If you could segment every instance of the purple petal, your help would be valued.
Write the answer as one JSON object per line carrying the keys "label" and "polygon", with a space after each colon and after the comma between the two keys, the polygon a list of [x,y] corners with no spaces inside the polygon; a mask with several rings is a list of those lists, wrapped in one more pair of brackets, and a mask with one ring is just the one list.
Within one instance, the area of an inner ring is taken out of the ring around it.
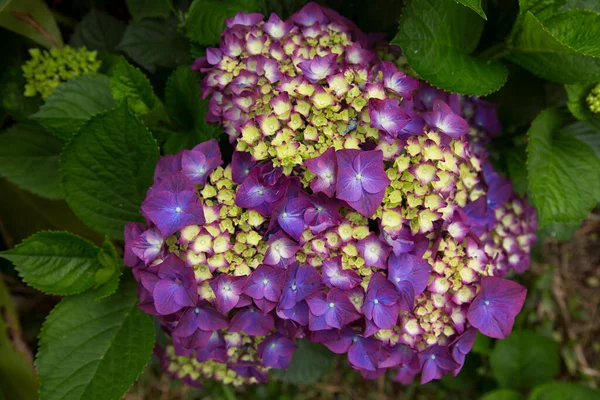
{"label": "purple petal", "polygon": [[305,160],[306,167],[317,176],[311,183],[311,188],[314,193],[322,192],[329,197],[333,197],[335,190],[337,171],[337,163],[336,154],[333,147],[325,151],[321,156],[311,159]]}
{"label": "purple petal", "polygon": [[229,328],[229,332],[243,332],[250,336],[265,336],[274,328],[274,318],[269,314],[264,314],[251,307],[239,310],[232,319]]}
{"label": "purple petal", "polygon": [[355,288],[362,282],[362,278],[354,271],[350,269],[342,269],[341,264],[341,255],[324,261],[321,269],[324,278],[322,278],[324,283],[331,288],[337,287],[343,290],[349,290]]}
{"label": "purple petal", "polygon": [[421,293],[426,289],[432,267],[429,262],[420,257],[407,253],[395,255],[393,253],[388,260],[388,279],[399,289],[402,282],[410,282],[414,291],[415,296]]}
{"label": "purple petal", "polygon": [[424,113],[422,114],[426,123],[432,127],[436,128],[443,133],[451,137],[456,139],[464,135],[469,132],[470,128],[469,124],[462,118],[454,113],[448,105],[443,100],[435,99],[433,106],[433,111]]}
{"label": "purple petal", "polygon": [[371,119],[370,126],[378,129],[386,134],[391,138],[395,138],[401,135],[403,128],[412,121],[410,116],[400,108],[397,99],[390,99],[382,100],[375,98],[371,98],[368,103],[370,119]]}
{"label": "purple petal", "polygon": [[501,339],[508,337],[512,329],[514,323],[514,319],[521,309],[525,300],[527,289],[515,282],[497,277],[482,277],[480,292],[473,300],[468,310],[467,317],[472,326],[478,329],[482,333],[490,337]]}

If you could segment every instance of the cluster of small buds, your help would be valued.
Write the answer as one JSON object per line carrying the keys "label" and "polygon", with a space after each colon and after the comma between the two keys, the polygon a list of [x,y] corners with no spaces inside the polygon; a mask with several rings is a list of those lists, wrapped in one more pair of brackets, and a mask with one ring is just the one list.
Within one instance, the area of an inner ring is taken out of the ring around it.
{"label": "cluster of small buds", "polygon": [[592,89],[586,98],[586,101],[592,113],[596,114],[600,113],[600,84],[598,84]]}
{"label": "cluster of small buds", "polygon": [[[368,38],[335,12],[310,3],[286,22],[273,15],[265,23],[262,15],[240,13],[228,21],[219,49],[207,49],[207,56],[196,61],[193,68],[205,73],[203,92],[210,97],[210,120],[222,123],[236,147],[230,164],[224,167],[216,141],[200,144],[192,150],[161,158],[156,168],[155,182],[141,208],[148,224],[127,224],[125,258],[140,283],[140,308],[157,316],[173,343],[167,368],[178,377],[196,381],[203,375],[236,384],[263,381],[267,368],[286,368],[294,350],[293,339],[305,337],[349,358],[349,364],[369,380],[397,368],[397,381],[408,383],[421,373],[421,383],[459,372],[478,332],[496,338],[507,337],[524,301],[526,288],[500,277],[510,270],[524,271],[535,235],[535,213],[490,166],[484,146],[499,128],[493,106],[478,99],[450,95],[408,77],[391,62],[380,61]],[[222,353],[232,332],[247,339],[241,350]]]}
{"label": "cluster of small buds", "polygon": [[391,63],[378,63],[375,45],[350,22],[331,10],[310,3],[285,22],[273,13],[266,22],[261,14],[239,14],[227,22],[227,29],[222,35],[220,48],[207,48],[207,55],[194,63],[193,68],[204,73],[203,94],[210,97],[209,120],[220,122],[233,140],[237,139],[237,150],[250,152],[256,160],[271,159],[275,166],[282,166],[288,175],[294,167],[305,169],[304,161],[319,156],[328,149],[356,149],[367,140],[377,143],[382,135],[388,141],[402,134],[418,133],[420,129],[418,117],[409,125],[412,109],[410,102],[411,91],[418,86],[417,81],[399,70]]}
{"label": "cluster of small buds", "polygon": [[96,59],[97,52],[88,50],[84,47],[77,49],[67,46],[60,48],[54,48],[48,51],[44,51],[34,48],[29,50],[31,57],[22,67],[23,73],[26,80],[25,91],[25,96],[32,97],[39,93],[43,98],[49,97],[57,86],[61,83],[78,76],[84,75],[95,74],[101,66],[101,61]]}

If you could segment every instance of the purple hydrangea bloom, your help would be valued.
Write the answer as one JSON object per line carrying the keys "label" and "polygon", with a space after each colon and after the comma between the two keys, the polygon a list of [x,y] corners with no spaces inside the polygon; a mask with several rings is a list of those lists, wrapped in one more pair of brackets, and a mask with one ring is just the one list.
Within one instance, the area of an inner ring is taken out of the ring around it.
{"label": "purple hydrangea bloom", "polygon": [[306,4],[303,8],[291,16],[290,19],[297,24],[308,27],[316,23],[321,24],[327,22],[328,20],[321,7],[315,3],[311,2]]}
{"label": "purple hydrangea bloom", "polygon": [[236,313],[232,319],[228,330],[231,332],[243,332],[250,336],[265,336],[274,328],[274,320],[272,315],[263,313],[252,307],[248,307],[241,309]]}
{"label": "purple hydrangea bloom", "polygon": [[347,202],[354,209],[366,217],[371,217],[380,205],[385,193],[385,189],[391,183],[384,170],[383,161],[383,155],[381,151],[366,151],[346,149],[342,150],[336,152],[338,167],[338,173],[336,185],[336,197]]}
{"label": "purple hydrangea bloom", "polygon": [[335,191],[335,187],[337,176],[337,161],[334,148],[332,147],[325,151],[321,156],[311,159],[305,160],[306,167],[318,177],[312,181],[310,186],[314,193],[321,192],[329,197],[333,197]]}
{"label": "purple hydrangea bloom", "polygon": [[295,256],[300,247],[297,243],[292,240],[284,233],[280,231],[269,238],[268,243],[269,245],[265,253],[264,263],[265,265],[274,266],[280,268],[285,268],[293,262],[295,261]]}
{"label": "purple hydrangea bloom", "polygon": [[346,291],[355,288],[362,282],[362,278],[352,269],[343,269],[341,264],[342,256],[338,256],[323,261],[323,263],[321,271],[323,275],[322,280],[328,287],[332,288],[336,287]]}
{"label": "purple hydrangea bloom", "polygon": [[186,226],[196,224],[201,224],[205,223],[202,205],[198,196],[197,190],[193,184],[186,176],[181,173],[175,173],[164,179],[158,186],[152,187],[142,205],[142,211],[158,228],[163,237],[167,237]]}
{"label": "purple hydrangea bloom", "polygon": [[462,118],[454,113],[450,107],[443,101],[439,99],[435,99],[433,105],[433,111],[424,113],[422,114],[425,121],[430,127],[438,129],[441,132],[453,138],[457,139],[469,132],[470,128],[469,124]]}
{"label": "purple hydrangea bloom", "polygon": [[285,21],[281,20],[275,13],[272,13],[269,18],[267,22],[263,26],[264,30],[274,39],[279,40],[288,34],[293,27],[292,23]]}
{"label": "purple hydrangea bloom", "polygon": [[196,355],[196,360],[199,362],[204,362],[209,360],[213,360],[218,362],[225,363],[228,361],[227,350],[225,345],[225,341],[218,331],[213,331],[207,343],[195,349]]}
{"label": "purple hydrangea bloom", "polygon": [[215,308],[221,313],[226,314],[238,305],[241,296],[243,292],[243,288],[246,282],[247,277],[223,275],[218,276],[209,283],[215,295],[215,302],[214,300]]}
{"label": "purple hydrangea bloom", "polygon": [[272,212],[269,229],[274,229],[272,228],[277,225],[298,242],[303,232],[306,228],[306,224],[304,216],[306,209],[310,207],[311,203],[307,195],[300,191],[300,184],[297,177],[292,177],[290,181],[286,195],[282,200],[280,206]]}
{"label": "purple hydrangea bloom", "polygon": [[291,309],[299,302],[303,300],[322,286],[320,282],[320,275],[314,267],[310,266],[299,266],[298,263],[294,263],[293,265],[289,266],[286,272],[286,278],[279,304],[279,308],[284,309]]}
{"label": "purple hydrangea bloom", "polygon": [[214,139],[202,143],[196,146],[191,150],[184,150],[181,154],[182,173],[189,178],[192,183],[204,185],[207,177],[211,172],[223,163],[219,147],[217,141]]}
{"label": "purple hydrangea bloom", "polygon": [[405,385],[409,385],[413,382],[416,375],[421,371],[421,367],[419,358],[417,354],[413,350],[408,349],[409,351],[405,353],[406,355],[401,362],[394,380],[401,383]]}
{"label": "purple hydrangea bloom", "polygon": [[258,354],[262,359],[265,366],[281,369],[287,369],[292,358],[292,354],[296,348],[292,340],[279,334],[273,334],[265,339],[258,347]]}
{"label": "purple hydrangea bloom", "polygon": [[254,167],[238,189],[235,202],[239,207],[246,208],[256,211],[266,216],[270,216],[273,209],[277,207],[285,194],[289,183],[289,179],[282,176],[281,168],[274,168],[271,163]]}
{"label": "purple hydrangea bloom", "polygon": [[238,184],[242,184],[245,179],[253,168],[256,166],[257,162],[253,160],[251,153],[245,152],[236,151],[233,153],[231,165],[232,171],[232,181]]}
{"label": "purple hydrangea bloom", "polygon": [[421,380],[420,383],[423,384],[435,379],[441,379],[443,375],[457,368],[458,364],[454,361],[448,351],[448,348],[439,345],[435,345],[426,349],[419,353],[419,357],[421,362],[422,370]]}
{"label": "purple hydrangea bloom", "polygon": [[340,332],[339,337],[333,340],[323,342],[332,352],[339,354],[348,353],[348,358],[351,365],[355,368],[367,371],[375,371],[379,368],[379,364],[383,358],[381,347],[382,342],[372,338],[367,338],[361,335],[350,328],[346,327]]}
{"label": "purple hydrangea bloom", "polygon": [[331,227],[341,223],[342,219],[339,213],[338,206],[339,202],[328,198],[321,194],[316,194],[318,195],[308,197],[312,205],[305,210],[304,217],[306,223],[313,234],[317,234]]}
{"label": "purple hydrangea bloom", "polygon": [[431,270],[430,264],[426,260],[411,254],[406,253],[397,255],[393,254],[389,257],[388,265],[388,278],[394,285],[401,296],[400,304],[402,309],[408,311],[412,310],[415,296],[423,292],[427,285]]}
{"label": "purple hydrangea bloom", "polygon": [[176,155],[165,155],[159,159],[155,168],[154,177],[154,184],[159,184],[165,178],[171,175],[175,172],[180,172],[182,168],[181,164],[182,160],[181,154],[180,153]]}
{"label": "purple hydrangea bloom", "polygon": [[277,315],[284,321],[288,321],[290,320],[303,327],[307,326],[309,321],[309,309],[306,301],[303,300],[298,302],[292,307],[288,309],[282,308],[276,309]]}
{"label": "purple hydrangea bloom", "polygon": [[239,25],[251,27],[257,24],[263,20],[264,16],[258,13],[252,13],[248,14],[243,12],[238,12],[235,17],[226,19],[225,21],[228,28],[231,28],[237,25]]}
{"label": "purple hydrangea bloom", "polygon": [[390,329],[394,327],[398,319],[399,306],[398,301],[400,296],[395,289],[394,285],[387,280],[384,275],[375,272],[371,277],[366,294],[365,301],[362,307],[362,311],[367,319],[373,321],[377,328],[382,329]]}
{"label": "purple hydrangea bloom", "polygon": [[494,338],[502,339],[508,337],[512,329],[516,315],[520,312],[526,297],[527,289],[515,282],[500,278],[488,276],[481,277],[481,285],[480,292],[473,300],[468,310],[467,317],[472,326],[476,328],[485,335]]}
{"label": "purple hydrangea bloom", "polygon": [[314,331],[335,328],[340,329],[349,323],[354,321],[360,318],[360,314],[356,312],[356,310],[348,297],[347,293],[337,288],[333,288],[326,294],[322,291],[315,292],[306,298],[310,310],[309,319],[309,329]]}
{"label": "purple hydrangea bloom", "polygon": [[239,375],[245,378],[255,378],[258,382],[265,383],[268,381],[266,375],[258,369],[260,363],[254,362],[238,362],[236,363],[228,364],[228,367],[234,371]]}
{"label": "purple hydrangea bloom", "polygon": [[375,267],[381,269],[387,269],[387,260],[392,248],[386,243],[381,241],[374,233],[370,233],[369,236],[359,241],[356,246],[365,260],[365,267]]}
{"label": "purple hydrangea bloom", "polygon": [[301,62],[297,65],[302,71],[305,77],[312,83],[316,83],[321,80],[325,79],[336,72],[337,54],[329,54],[325,56],[320,56],[316,55],[313,59]]}
{"label": "purple hydrangea bloom", "polygon": [[393,63],[384,61],[385,62],[381,62],[381,68],[383,75],[383,79],[384,87],[397,95],[402,97],[406,100],[410,100],[412,97],[412,92],[419,87],[419,82],[413,78],[398,70],[396,66]]}
{"label": "purple hydrangea bloom", "polygon": [[213,331],[223,329],[227,327],[229,323],[228,319],[210,306],[208,302],[204,301],[200,301],[196,306],[188,308],[181,316],[174,331],[173,330],[172,335],[180,338],[189,338],[189,340],[184,342],[180,340],[180,343],[186,348],[194,348],[206,345],[211,336]]}
{"label": "purple hydrangea bloom", "polygon": [[503,206],[509,199],[513,192],[512,184],[509,179],[503,178],[496,172],[490,161],[486,161],[483,166],[484,179],[488,185],[487,200],[488,205],[491,210],[494,210]]}
{"label": "purple hydrangea bloom", "polygon": [[[269,309],[262,309],[263,312],[268,312],[273,309],[281,294],[285,277],[285,271],[281,269],[265,265],[260,265],[251,273],[244,286],[243,293],[251,297],[260,308],[264,305]],[[259,302],[264,299],[271,303],[268,303]]]}
{"label": "purple hydrangea bloom", "polygon": [[390,143],[395,138],[400,136],[402,134],[402,130],[411,120],[410,116],[401,109],[397,99],[389,99],[383,100],[375,98],[371,98],[369,101],[369,113],[371,120],[370,126],[378,129],[385,134],[384,136]]}
{"label": "purple hydrangea bloom", "polygon": [[150,228],[137,237],[131,244],[130,249],[133,253],[147,265],[157,258],[163,248],[164,239],[158,230],[154,228]]}
{"label": "purple hydrangea bloom", "polygon": [[125,223],[124,234],[125,245],[124,250],[124,261],[125,265],[132,268],[140,266],[140,259],[135,253],[132,248],[133,244],[138,237],[146,230],[146,226],[144,224],[132,222]]}
{"label": "purple hydrangea bloom", "polygon": [[158,313],[163,315],[175,313],[185,307],[190,307],[195,305],[198,297],[196,280],[192,269],[185,266],[184,262],[172,253],[158,266],[157,273],[157,279],[154,284],[152,290],[156,309]]}
{"label": "purple hydrangea bloom", "polygon": [[471,350],[473,346],[476,339],[477,334],[477,330],[473,328],[469,328],[464,332],[456,339],[452,345],[451,353],[454,360],[459,366],[453,372],[453,376],[457,375],[463,367],[466,356]]}

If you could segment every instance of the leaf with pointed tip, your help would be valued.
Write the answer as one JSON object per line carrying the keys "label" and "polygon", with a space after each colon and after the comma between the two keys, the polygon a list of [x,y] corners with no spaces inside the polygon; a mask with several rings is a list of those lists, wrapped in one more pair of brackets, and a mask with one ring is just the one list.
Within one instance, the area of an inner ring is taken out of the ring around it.
{"label": "leaf with pointed tip", "polygon": [[539,386],[533,389],[528,398],[528,400],[596,400],[600,399],[600,390],[591,388],[580,384],[569,382],[551,382]]}
{"label": "leaf with pointed tip", "polygon": [[93,229],[114,238],[123,238],[124,223],[131,221],[143,222],[139,209],[148,189],[152,183],[154,170],[159,154],[155,140],[145,126],[129,110],[125,103],[118,108],[92,117],[66,147],[61,156],[61,181],[66,200],[77,216]]}
{"label": "leaf with pointed tip", "polygon": [[93,286],[96,272],[102,267],[98,260],[100,249],[90,242],[78,236],[65,232],[38,232],[14,248],[0,253],[0,257],[4,258],[12,262],[23,279],[27,284],[39,290],[49,294],[68,295],[79,293]]}
{"label": "leaf with pointed tip", "polygon": [[96,50],[108,52],[112,52],[121,40],[125,30],[125,25],[119,20],[104,12],[92,8],[88,14],[84,16],[80,23],[76,27],[69,44],[74,47],[79,47],[84,46],[91,50]]}
{"label": "leaf with pointed tip", "polygon": [[122,398],[143,370],[151,355],[155,340],[152,318],[137,307],[136,283],[128,281],[120,287],[116,294],[97,301],[93,291],[62,299],[45,321],[40,334],[40,345],[36,360],[40,381],[40,397],[47,400],[109,400]]}
{"label": "leaf with pointed tip", "polygon": [[88,120],[94,115],[113,108],[117,105],[110,91],[109,78],[103,75],[89,75],[76,77],[59,85],[37,113],[31,117],[56,136],[66,141],[70,140],[74,133]]}
{"label": "leaf with pointed tip", "polygon": [[554,109],[546,109],[532,123],[528,133],[529,141],[527,149],[528,155],[528,164],[529,187],[533,203],[536,207],[540,227],[553,222],[574,223],[581,221],[597,203],[600,198],[600,161],[592,148],[564,130],[559,129],[562,122],[562,114]]}
{"label": "leaf with pointed tip", "polygon": [[472,9],[474,11],[484,19],[487,20],[487,17],[483,9],[481,4],[481,0],[454,0],[461,4]]}
{"label": "leaf with pointed tip", "polygon": [[401,46],[410,66],[424,79],[435,86],[449,91],[472,95],[486,95],[499,89],[505,84],[508,74],[506,67],[498,61],[472,55],[482,34],[484,22],[475,12],[455,2],[444,0],[410,0],[406,6],[400,21],[399,32],[392,42]]}

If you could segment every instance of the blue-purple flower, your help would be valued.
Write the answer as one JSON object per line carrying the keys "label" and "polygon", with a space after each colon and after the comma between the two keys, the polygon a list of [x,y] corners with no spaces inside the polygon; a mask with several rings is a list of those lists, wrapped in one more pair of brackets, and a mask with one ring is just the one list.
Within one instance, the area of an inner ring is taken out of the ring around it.
{"label": "blue-purple flower", "polygon": [[348,297],[347,293],[337,288],[333,288],[327,294],[322,291],[315,292],[306,298],[310,310],[309,319],[309,329],[314,331],[330,329],[332,328],[341,329],[346,325],[360,318],[360,314],[358,313]]}

